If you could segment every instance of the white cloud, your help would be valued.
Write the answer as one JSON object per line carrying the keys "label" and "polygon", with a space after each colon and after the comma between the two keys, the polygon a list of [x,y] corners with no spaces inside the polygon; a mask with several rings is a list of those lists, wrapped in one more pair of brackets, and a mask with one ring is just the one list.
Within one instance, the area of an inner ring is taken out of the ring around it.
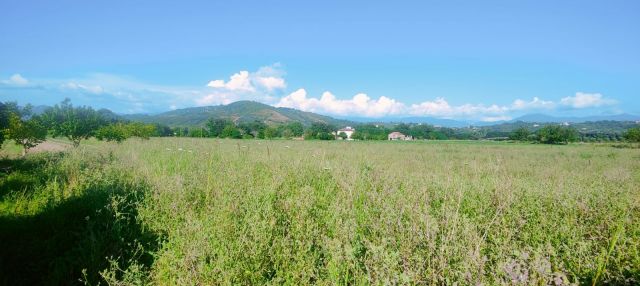
{"label": "white cloud", "polygon": [[217,92],[215,93],[210,93],[195,100],[196,104],[200,106],[212,105],[223,104],[228,104],[238,100],[236,96],[231,93]]}
{"label": "white cloud", "polygon": [[214,88],[224,88],[225,86],[225,82],[222,80],[213,80],[208,83],[207,86]]}
{"label": "white cloud", "polygon": [[286,87],[286,84],[284,79],[283,78],[273,77],[256,77],[255,80],[257,84],[263,87],[269,91],[271,91],[275,89],[282,89]]}
{"label": "white cloud", "polygon": [[511,110],[520,110],[541,109],[551,109],[555,107],[556,106],[555,102],[542,100],[537,97],[535,97],[530,101],[525,101],[520,99],[516,99],[513,103],[511,107]]}
{"label": "white cloud", "polygon": [[206,86],[213,88],[223,88],[230,91],[243,92],[250,92],[255,91],[255,87],[252,84],[250,80],[250,76],[248,71],[241,71],[234,74],[230,77],[229,81],[225,83],[225,80],[214,80],[209,82]]}
{"label": "white cloud", "polygon": [[279,69],[280,65],[278,64],[273,64],[275,65],[262,67],[255,72],[251,73],[246,70],[233,74],[227,82],[221,79],[212,80],[206,86],[216,89],[226,89],[227,91],[248,93],[253,92],[271,92],[278,89],[282,89],[286,88],[286,83],[283,77],[284,72]]}
{"label": "white cloud", "polygon": [[577,92],[575,96],[562,98],[560,102],[561,105],[567,106],[578,109],[582,108],[597,107],[617,104],[615,100],[603,97],[601,93],[589,93]]}
{"label": "white cloud", "polygon": [[25,78],[19,74],[13,74],[8,80],[4,80],[1,82],[10,85],[23,86],[29,84],[29,81]]}
{"label": "white cloud", "polygon": [[299,89],[282,98],[275,106],[280,107],[286,107],[299,109],[305,111],[325,113],[336,115],[350,115],[370,117],[379,117],[389,115],[401,114],[405,108],[403,104],[387,97],[383,96],[377,99],[372,99],[367,95],[363,93],[356,94],[352,99],[342,100],[338,99],[330,92],[324,92],[320,98],[307,97],[307,93],[305,89]]}
{"label": "white cloud", "polygon": [[509,107],[494,105],[487,106],[480,104],[467,104],[456,106],[451,105],[443,98],[438,98],[433,101],[427,101],[417,104],[412,104],[408,111],[410,114],[420,116],[431,116],[447,118],[452,118],[466,116],[479,116],[487,114],[493,115],[505,113],[509,111]]}
{"label": "white cloud", "polygon": [[89,85],[79,84],[74,82],[70,82],[62,85],[60,86],[64,89],[79,90],[84,91],[95,94],[100,94],[104,92],[104,90],[101,86],[97,85]]}

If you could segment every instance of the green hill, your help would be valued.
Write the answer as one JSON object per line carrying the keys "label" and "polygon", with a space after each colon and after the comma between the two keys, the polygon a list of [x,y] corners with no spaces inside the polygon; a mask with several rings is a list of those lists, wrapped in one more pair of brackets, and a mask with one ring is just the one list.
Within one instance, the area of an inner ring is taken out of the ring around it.
{"label": "green hill", "polygon": [[276,107],[252,101],[238,101],[227,105],[196,107],[175,110],[153,115],[123,115],[124,118],[134,121],[139,121],[147,123],[158,123],[170,126],[199,126],[204,124],[209,118],[222,119],[228,119],[238,123],[260,121],[270,125],[278,124],[295,121],[301,122],[304,125],[309,125],[314,122],[321,122],[339,126],[353,124],[353,122],[338,119],[309,112],[302,111],[290,108]]}

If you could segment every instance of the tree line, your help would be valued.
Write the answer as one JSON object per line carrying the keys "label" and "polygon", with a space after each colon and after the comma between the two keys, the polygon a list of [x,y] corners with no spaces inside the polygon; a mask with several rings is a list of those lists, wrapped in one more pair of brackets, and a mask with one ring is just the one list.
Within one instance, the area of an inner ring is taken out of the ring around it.
{"label": "tree line", "polygon": [[[67,99],[39,114],[34,114],[30,105],[21,108],[14,102],[0,103],[0,145],[8,138],[23,147],[23,156],[30,149],[44,141],[47,136],[56,137],[65,137],[76,147],[84,140],[94,137],[100,140],[121,142],[131,137],[147,139],[152,136],[200,137],[244,139],[301,138],[307,140],[334,140],[338,136],[346,139],[346,134],[336,134],[338,127],[324,122],[316,122],[306,126],[299,122],[291,122],[273,126],[260,121],[238,123],[227,119],[211,118],[201,127],[173,127],[157,124],[147,124],[123,120],[106,110],[95,110],[87,106],[75,106]],[[437,127],[427,124],[409,124],[402,123],[393,125],[363,124],[355,125],[355,131],[350,138],[358,140],[386,140],[389,133],[396,131],[417,139],[440,140],[456,139],[461,140],[473,140],[490,138],[504,133],[496,134],[481,128],[455,128]],[[549,144],[564,144],[577,141],[594,141],[600,139],[601,133],[581,133],[571,126],[547,125],[534,132],[525,127],[518,128],[502,138],[517,141],[525,141]],[[640,142],[640,127],[634,127],[612,138],[608,135],[607,139],[613,141],[624,140],[632,142]]]}
{"label": "tree line", "polygon": [[72,105],[69,99],[48,109],[41,114],[34,114],[31,105],[20,107],[14,102],[0,102],[0,147],[6,139],[12,140],[23,148],[23,156],[32,148],[45,141],[47,136],[56,137],[66,137],[74,147],[78,147],[82,141],[94,137],[101,140],[121,142],[130,137],[148,138],[157,134],[156,127],[152,125],[125,121],[114,118],[108,118],[104,112],[95,110],[90,107],[84,106],[77,107]]}
{"label": "tree line", "polygon": [[557,125],[547,125],[534,132],[530,131],[528,128],[522,127],[518,128],[509,134],[509,139],[516,141],[525,141],[549,144],[566,144],[577,141],[586,142],[601,141],[597,139],[601,139],[604,141],[620,141],[624,140],[630,142],[640,142],[640,127],[631,128],[623,133],[612,138],[610,134],[605,137],[597,137],[602,133],[580,133],[574,127]]}

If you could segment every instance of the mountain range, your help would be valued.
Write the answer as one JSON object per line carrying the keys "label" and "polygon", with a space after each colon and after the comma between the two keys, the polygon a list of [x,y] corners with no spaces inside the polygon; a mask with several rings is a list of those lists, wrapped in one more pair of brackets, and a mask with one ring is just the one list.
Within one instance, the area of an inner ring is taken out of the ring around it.
{"label": "mountain range", "polygon": [[[259,121],[272,125],[297,121],[307,126],[315,122],[320,122],[338,126],[356,125],[360,123],[372,123],[390,125],[396,123],[422,123],[436,126],[460,128],[475,126],[479,127],[504,125],[509,126],[519,122],[530,123],[576,123],[610,121],[629,122],[640,121],[640,115],[623,114],[602,116],[572,117],[559,117],[542,114],[527,114],[508,121],[488,122],[427,117],[389,117],[370,119],[372,118],[346,117],[336,118],[291,108],[277,107],[253,101],[238,101],[226,105],[195,107],[180,109],[154,114],[121,114],[117,115],[106,109],[99,110],[107,118],[119,118],[147,123],[158,123],[170,126],[203,126],[207,120],[211,118],[232,120],[237,123]],[[44,112],[48,107],[40,105],[33,108],[35,115]]]}

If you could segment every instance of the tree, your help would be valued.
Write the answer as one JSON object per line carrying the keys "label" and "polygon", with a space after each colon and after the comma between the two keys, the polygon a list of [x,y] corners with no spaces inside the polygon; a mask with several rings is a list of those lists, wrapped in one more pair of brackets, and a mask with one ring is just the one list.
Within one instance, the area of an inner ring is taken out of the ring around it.
{"label": "tree", "polygon": [[108,125],[102,127],[96,131],[95,137],[100,140],[113,141],[120,143],[128,138],[129,134],[126,125],[122,123],[116,123]]}
{"label": "tree", "polygon": [[5,132],[9,127],[9,120],[11,112],[9,103],[7,104],[0,102],[0,147],[1,147],[4,141],[6,136]]}
{"label": "tree", "polygon": [[328,124],[321,122],[314,122],[305,133],[305,139],[310,139],[331,140],[336,138],[331,134],[335,128],[332,126]]}
{"label": "tree", "polygon": [[233,124],[228,124],[230,125],[225,126],[220,135],[221,138],[231,138],[238,139],[242,138],[242,134],[240,132]]}
{"label": "tree", "polygon": [[344,140],[348,138],[348,136],[345,132],[341,132],[338,134],[338,138],[339,137]]}
{"label": "tree", "polygon": [[562,143],[567,144],[576,140],[577,138],[577,132],[574,128],[570,127],[566,127],[555,125],[548,125],[538,130],[538,138],[539,142],[547,144],[557,144]]}
{"label": "tree", "polygon": [[46,139],[47,131],[39,118],[34,116],[27,120],[21,119],[19,115],[15,113],[10,113],[8,122],[9,120],[8,128],[6,131],[8,139],[14,140],[17,145],[21,145],[23,148],[22,156],[25,156],[29,149],[33,148]]}
{"label": "tree", "polygon": [[264,138],[267,139],[271,139],[277,137],[277,129],[272,127],[268,127],[264,129]]}
{"label": "tree", "polygon": [[207,121],[206,125],[209,130],[209,135],[212,137],[221,137],[222,133],[226,126],[234,124],[231,121],[223,119],[215,119],[211,118]]}
{"label": "tree", "polygon": [[125,125],[126,129],[127,129],[128,137],[136,137],[144,139],[149,139],[154,134],[156,130],[154,125],[141,123],[139,122],[133,122]]}
{"label": "tree", "polygon": [[49,125],[53,132],[53,137],[63,136],[72,141],[74,147],[78,147],[81,141],[92,137],[98,129],[107,123],[105,119],[97,112],[90,107],[85,106],[77,107],[73,107],[69,99],[65,99],[61,104],[57,104],[52,108],[47,110],[43,115],[44,121]]}
{"label": "tree", "polygon": [[530,134],[530,132],[527,128],[523,127],[520,127],[512,132],[509,136],[510,141],[511,140],[520,141],[527,141]]}
{"label": "tree", "polygon": [[623,135],[624,139],[630,142],[633,142],[640,143],[640,127],[634,127],[636,128],[631,128],[626,131]]}
{"label": "tree", "polygon": [[286,129],[289,130],[290,130],[292,136],[299,137],[303,135],[304,131],[304,127],[301,122],[295,121],[296,122],[292,122],[286,125]]}

